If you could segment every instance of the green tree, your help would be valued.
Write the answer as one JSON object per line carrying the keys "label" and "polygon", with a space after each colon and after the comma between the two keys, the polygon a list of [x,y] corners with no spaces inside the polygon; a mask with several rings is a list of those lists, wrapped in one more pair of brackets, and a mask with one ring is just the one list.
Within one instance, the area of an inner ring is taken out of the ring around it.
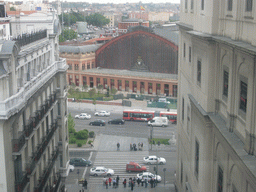
{"label": "green tree", "polygon": [[94,13],[96,14],[92,14],[86,17],[86,20],[89,25],[93,25],[96,26],[101,27],[109,23],[111,21],[102,15],[98,13]]}
{"label": "green tree", "polygon": [[88,89],[88,85],[86,83],[83,87],[84,91],[87,91]]}
{"label": "green tree", "polygon": [[76,132],[74,126],[75,128],[75,124],[74,119],[71,115],[71,113],[69,113],[68,118],[68,127],[69,133],[75,133]]}
{"label": "green tree", "polygon": [[77,32],[73,31],[75,30],[69,29],[64,29],[59,37],[59,42],[63,42],[67,40],[72,40],[77,38]]}
{"label": "green tree", "polygon": [[10,11],[15,11],[17,10],[13,7],[10,7]]}
{"label": "green tree", "polygon": [[116,88],[112,88],[111,90],[111,94],[114,95],[117,93],[117,89]]}
{"label": "green tree", "polygon": [[104,86],[100,84],[99,83],[98,88],[101,92],[102,94],[103,87]]}
{"label": "green tree", "polygon": [[91,98],[96,94],[96,91],[94,87],[93,89],[91,89],[88,93]]}
{"label": "green tree", "polygon": [[95,107],[95,112],[96,110],[96,105],[97,103],[95,98],[94,98],[92,103]]}
{"label": "green tree", "polygon": [[88,131],[84,130],[80,130],[82,131],[78,131],[76,135],[76,139],[87,139],[88,137]]}

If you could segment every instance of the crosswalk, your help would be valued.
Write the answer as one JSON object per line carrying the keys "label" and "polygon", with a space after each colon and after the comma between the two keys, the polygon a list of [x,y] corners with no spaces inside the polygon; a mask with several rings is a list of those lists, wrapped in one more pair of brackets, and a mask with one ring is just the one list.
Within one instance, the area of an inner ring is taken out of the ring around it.
{"label": "crosswalk", "polygon": [[[93,163],[93,167],[102,166],[106,168],[108,168],[113,169],[115,173],[112,177],[116,177],[118,174],[121,182],[122,182],[123,178],[126,178],[127,180],[131,177],[136,177],[137,173],[138,172],[134,172],[130,173],[126,172],[126,164],[132,161],[138,163],[147,167],[147,170],[149,170],[149,166],[143,164],[143,157],[148,156],[148,151],[133,151],[125,152],[118,151],[114,152],[99,152],[97,153],[95,162]],[[90,185],[96,185],[103,184],[103,179],[102,175],[101,177],[90,176],[88,182],[89,180]]]}

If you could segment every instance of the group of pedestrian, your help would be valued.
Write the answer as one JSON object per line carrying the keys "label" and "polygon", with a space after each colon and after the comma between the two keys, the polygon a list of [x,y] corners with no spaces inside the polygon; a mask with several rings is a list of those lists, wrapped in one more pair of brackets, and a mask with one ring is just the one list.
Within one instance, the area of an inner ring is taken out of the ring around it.
{"label": "group of pedestrian", "polygon": [[119,179],[120,179],[118,174],[117,177],[112,179],[111,177],[108,178],[104,177],[103,180],[103,184],[106,188],[107,190],[109,186],[110,188],[112,184],[113,188],[117,188],[119,184]]}
{"label": "group of pedestrian", "polygon": [[143,143],[142,142],[140,143],[139,141],[138,145],[138,149],[137,148],[136,144],[135,143],[131,144],[133,143],[130,143],[130,151],[135,150],[133,151],[137,151],[139,149],[140,150],[142,151],[143,147]]}
{"label": "group of pedestrian", "polygon": [[83,190],[82,191],[84,192],[84,188],[86,191],[88,183],[86,179],[84,179],[82,186],[83,184]]}

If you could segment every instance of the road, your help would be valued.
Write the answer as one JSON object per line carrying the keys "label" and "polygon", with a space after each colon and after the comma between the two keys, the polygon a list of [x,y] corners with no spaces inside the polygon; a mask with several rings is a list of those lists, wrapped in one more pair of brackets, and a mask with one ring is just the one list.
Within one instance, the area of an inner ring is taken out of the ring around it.
{"label": "road", "polygon": [[[107,110],[111,112],[110,117],[98,117],[94,116],[94,106],[89,106],[86,104],[79,104],[80,107],[69,105],[69,112],[73,117],[77,114],[84,112],[91,114],[92,118],[89,120],[83,120],[75,119],[75,127],[76,131],[87,129],[96,133],[96,138],[99,144],[95,148],[87,151],[74,149],[70,148],[70,157],[81,157],[92,160],[94,166],[104,166],[115,170],[115,176],[119,175],[122,178],[136,177],[136,173],[127,173],[125,170],[125,165],[130,161],[134,161],[143,165],[143,157],[150,155],[157,155],[166,158],[167,163],[164,165],[158,166],[158,173],[162,178],[162,182],[157,186],[162,191],[173,191],[173,184],[175,179],[174,174],[176,167],[176,146],[153,146],[153,150],[149,150],[152,148],[148,143],[148,139],[150,136],[150,127],[148,127],[146,122],[134,122],[126,121],[124,125],[118,125],[106,124],[106,126],[90,126],[88,122],[98,119],[104,119],[107,123],[109,119],[122,118],[122,113],[123,107],[111,106],[97,105],[98,110]],[[86,178],[88,182],[88,187],[89,191],[103,191],[102,181],[102,177],[89,176],[89,171],[90,167],[86,168],[82,167],[76,167],[74,172],[71,172],[67,178],[66,185],[68,191],[78,191],[82,187],[77,185],[79,178]],[[153,138],[170,138],[172,133],[176,134],[176,125],[170,124],[169,126],[164,128],[160,127],[153,127]],[[143,142],[144,146],[142,151],[130,151],[130,143],[138,143]],[[148,170],[153,173],[155,173],[154,169],[155,165],[147,165]],[[120,151],[117,151],[116,144],[118,142],[121,144]],[[166,172],[163,172],[164,168],[166,168]],[[120,187],[118,191],[123,191]],[[152,191],[148,187],[147,191]]]}

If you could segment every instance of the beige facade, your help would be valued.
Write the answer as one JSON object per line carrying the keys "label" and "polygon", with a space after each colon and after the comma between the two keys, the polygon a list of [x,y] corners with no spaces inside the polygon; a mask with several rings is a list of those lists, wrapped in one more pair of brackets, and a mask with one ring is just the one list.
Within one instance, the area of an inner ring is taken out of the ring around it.
{"label": "beige facade", "polygon": [[59,29],[48,34],[46,30],[31,34],[27,34],[21,38],[10,41],[1,41],[0,78],[0,173],[0,191],[8,192],[53,191],[65,191],[65,179],[68,173],[69,160],[68,147],[68,142],[66,84],[66,71],[67,69],[66,60],[59,58],[58,47],[58,41]]}
{"label": "beige facade", "polygon": [[105,13],[104,16],[108,19],[110,20],[109,24],[107,24],[107,27],[114,27],[115,21],[115,17],[114,13]]}
{"label": "beige facade", "polygon": [[169,21],[170,13],[166,12],[149,12],[148,15],[148,20],[153,22],[160,21]]}
{"label": "beige facade", "polygon": [[256,116],[256,87],[255,54],[256,56],[255,37],[252,29],[256,28],[254,16],[256,10],[249,0],[243,1],[226,1],[222,0],[216,1],[181,0],[179,55],[179,90],[178,95],[179,99],[178,110],[178,158],[176,184],[179,191],[207,192],[205,191],[231,192],[256,191],[256,142],[255,138]]}

